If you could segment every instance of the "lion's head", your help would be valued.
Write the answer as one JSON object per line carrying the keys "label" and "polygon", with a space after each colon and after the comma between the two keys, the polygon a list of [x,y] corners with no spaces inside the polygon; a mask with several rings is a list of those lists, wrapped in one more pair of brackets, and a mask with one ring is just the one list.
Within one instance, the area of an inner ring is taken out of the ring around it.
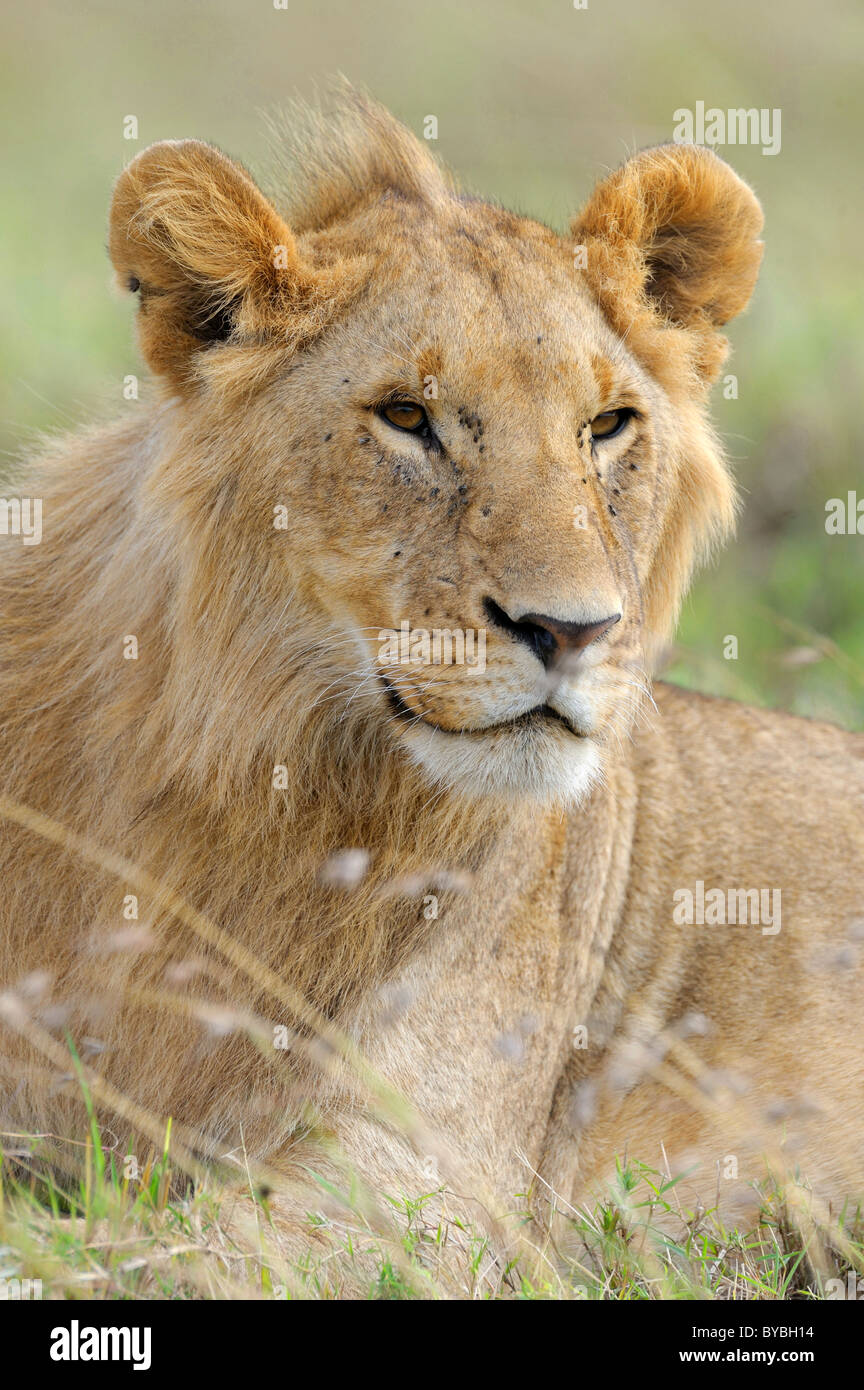
{"label": "lion's head", "polygon": [[[110,250],[121,284],[138,295],[144,355],[167,387],[159,413],[147,496],[185,528],[188,564],[196,569],[194,612],[179,599],[177,625],[220,624],[212,655],[235,671],[234,694],[243,699],[243,667],[269,661],[260,717],[278,725],[287,674],[305,670],[308,717],[324,718],[322,737],[361,731],[401,747],[434,783],[471,791],[514,792],[574,802],[602,772],[605,750],[625,735],[643,696],[653,650],[672,625],[694,561],[734,518],[734,488],[705,416],[705,398],[727,348],[717,329],[747,304],[758,272],[761,216],[755,196],[716,155],[699,147],[667,146],[638,154],[600,185],[566,235],[455,190],[420,142],[379,109],[350,95],[341,114],[309,140],[292,195],[277,211],[242,169],[211,147],[192,141],[154,145],[135,159],[118,180],[111,216]],[[202,573],[211,575],[213,608],[200,601]]]}

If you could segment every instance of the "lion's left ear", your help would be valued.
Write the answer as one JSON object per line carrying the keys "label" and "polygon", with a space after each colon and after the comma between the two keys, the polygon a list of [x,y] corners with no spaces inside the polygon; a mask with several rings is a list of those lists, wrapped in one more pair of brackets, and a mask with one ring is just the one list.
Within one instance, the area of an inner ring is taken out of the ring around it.
{"label": "lion's left ear", "polygon": [[713,151],[692,145],[669,145],[643,151],[598,185],[585,207],[570,225],[574,238],[584,249],[584,268],[589,284],[619,332],[628,332],[640,310],[650,309],[657,320],[670,327],[689,330],[705,341],[695,355],[698,369],[709,378],[718,370],[727,346],[715,331],[747,306],[756,282],[763,246],[758,238],[764,222],[760,205],[750,188]]}

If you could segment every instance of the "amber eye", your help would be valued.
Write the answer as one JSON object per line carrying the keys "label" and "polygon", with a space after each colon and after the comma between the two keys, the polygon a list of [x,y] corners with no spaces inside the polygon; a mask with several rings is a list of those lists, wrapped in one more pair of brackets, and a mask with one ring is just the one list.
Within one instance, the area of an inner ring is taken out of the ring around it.
{"label": "amber eye", "polygon": [[630,408],[621,408],[604,412],[595,417],[590,424],[591,433],[594,440],[609,439],[621,433],[627,423],[635,413]]}
{"label": "amber eye", "polygon": [[379,413],[389,423],[402,430],[416,433],[422,431],[428,424],[426,413],[423,408],[411,401],[395,401],[382,406]]}

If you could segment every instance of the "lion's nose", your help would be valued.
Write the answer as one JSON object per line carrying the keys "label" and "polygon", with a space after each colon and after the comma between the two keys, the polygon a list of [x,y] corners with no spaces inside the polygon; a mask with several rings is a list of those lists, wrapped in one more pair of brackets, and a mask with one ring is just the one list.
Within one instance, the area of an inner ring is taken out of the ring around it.
{"label": "lion's nose", "polygon": [[566,653],[579,654],[592,642],[601,637],[621,619],[620,613],[592,621],[567,621],[546,615],[529,612],[514,618],[492,599],[487,597],[483,602],[485,612],[491,624],[506,631],[516,640],[522,642],[530,648],[547,669]]}

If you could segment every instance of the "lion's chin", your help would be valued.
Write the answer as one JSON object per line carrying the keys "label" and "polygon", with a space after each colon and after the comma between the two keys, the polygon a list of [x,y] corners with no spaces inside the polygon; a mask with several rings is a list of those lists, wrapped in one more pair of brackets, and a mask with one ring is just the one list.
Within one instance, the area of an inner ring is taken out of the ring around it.
{"label": "lion's chin", "polygon": [[544,804],[572,807],[582,804],[602,774],[599,745],[590,737],[579,737],[560,727],[497,728],[487,733],[453,734],[419,723],[401,732],[400,738],[413,762],[424,770],[435,784],[474,797],[502,797],[509,800],[528,799]]}

